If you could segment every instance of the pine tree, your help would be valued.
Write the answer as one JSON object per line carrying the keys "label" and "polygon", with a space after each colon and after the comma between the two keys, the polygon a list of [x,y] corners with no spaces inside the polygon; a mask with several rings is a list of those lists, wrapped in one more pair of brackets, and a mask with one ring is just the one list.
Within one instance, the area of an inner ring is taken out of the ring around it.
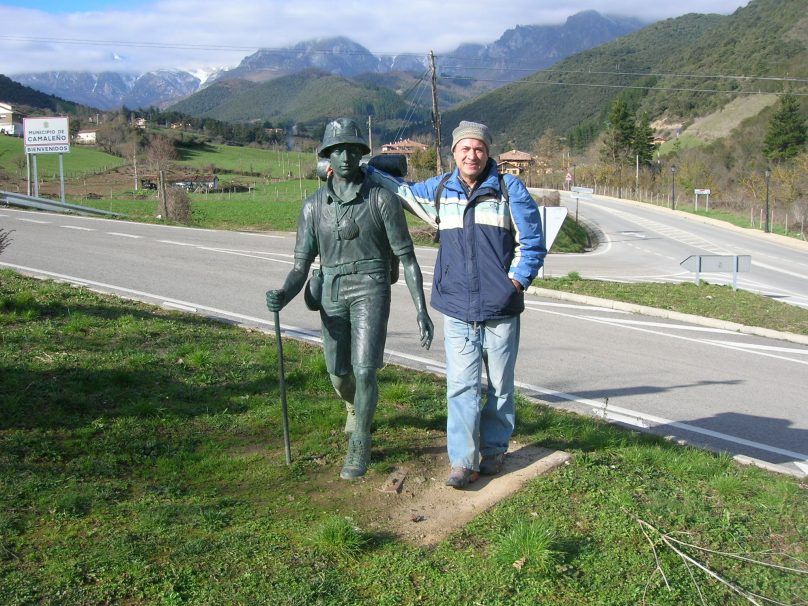
{"label": "pine tree", "polygon": [[628,163],[632,157],[633,143],[635,132],[635,118],[628,105],[622,98],[618,98],[613,104],[608,117],[608,126],[604,134],[603,146],[601,150],[601,156],[604,162],[616,167]]}
{"label": "pine tree", "polygon": [[652,165],[655,148],[653,140],[654,138],[654,132],[650,125],[650,120],[647,114],[643,114],[635,128],[632,143],[633,153],[638,159],[640,165]]}
{"label": "pine tree", "polygon": [[769,160],[776,161],[787,160],[796,156],[802,151],[805,146],[808,135],[805,119],[801,116],[799,102],[795,96],[789,93],[784,95],[780,101],[780,106],[771,119],[765,141],[764,154]]}

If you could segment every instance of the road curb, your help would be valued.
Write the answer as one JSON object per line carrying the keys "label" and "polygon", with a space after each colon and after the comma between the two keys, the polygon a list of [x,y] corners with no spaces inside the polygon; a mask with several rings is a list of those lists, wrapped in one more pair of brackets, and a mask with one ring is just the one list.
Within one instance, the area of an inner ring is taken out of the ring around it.
{"label": "road curb", "polygon": [[772,330],[762,327],[748,326],[732,322],[699,316],[668,310],[572,293],[531,286],[525,291],[529,294],[542,297],[596,306],[650,316],[686,322],[712,328],[717,328],[739,333],[781,340],[804,345],[808,345],[808,336]]}

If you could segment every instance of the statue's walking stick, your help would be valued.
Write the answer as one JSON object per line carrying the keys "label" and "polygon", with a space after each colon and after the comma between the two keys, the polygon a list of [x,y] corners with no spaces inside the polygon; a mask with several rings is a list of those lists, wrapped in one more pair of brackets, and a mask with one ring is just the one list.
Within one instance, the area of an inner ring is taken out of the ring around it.
{"label": "statue's walking stick", "polygon": [[278,351],[278,375],[281,400],[283,432],[286,462],[288,466],[291,464],[291,453],[288,416],[286,387],[285,378],[283,348],[280,329],[279,312],[275,310],[274,315],[275,332]]}

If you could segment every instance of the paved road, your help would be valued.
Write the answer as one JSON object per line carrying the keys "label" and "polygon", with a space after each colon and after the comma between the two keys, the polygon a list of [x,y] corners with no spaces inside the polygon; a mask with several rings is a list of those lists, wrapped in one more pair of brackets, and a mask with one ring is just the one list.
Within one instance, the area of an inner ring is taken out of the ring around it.
{"label": "paved road", "polygon": [[[517,376],[521,390],[555,406],[574,409],[729,452],[798,476],[808,472],[808,417],[805,406],[808,387],[808,346],[702,326],[528,295]],[[203,314],[271,330],[271,314],[264,309],[264,290],[279,285],[292,263],[293,234],[253,234],[161,226],[31,212],[0,208],[0,227],[15,230],[12,243],[0,259],[0,264],[30,274],[61,279],[144,301]],[[433,317],[437,325],[436,346],[429,353],[419,348],[414,310],[405,286],[395,286],[387,353],[389,361],[443,373],[441,318]],[[319,327],[317,315],[305,309],[300,296],[280,315],[285,334],[318,341]],[[418,249],[426,281],[430,282],[435,250]],[[567,260],[553,254],[548,261],[549,272]],[[576,270],[587,275],[586,256],[575,260]],[[591,257],[596,262],[606,254]]]}
{"label": "paved road", "polygon": [[[808,307],[808,243],[791,238],[735,227],[688,213],[674,212],[667,208],[596,195],[592,200],[576,200],[564,191],[561,203],[568,207],[570,219],[574,219],[577,211],[580,219],[597,231],[601,240],[599,250],[582,255],[565,255],[551,258],[547,264],[546,275],[557,276],[577,271],[587,278],[612,280],[670,282],[694,281],[695,274],[681,267],[680,263],[692,255],[751,255],[752,271],[738,274],[737,288],[767,295],[803,307]],[[714,284],[732,284],[732,273],[701,274],[701,279]]]}

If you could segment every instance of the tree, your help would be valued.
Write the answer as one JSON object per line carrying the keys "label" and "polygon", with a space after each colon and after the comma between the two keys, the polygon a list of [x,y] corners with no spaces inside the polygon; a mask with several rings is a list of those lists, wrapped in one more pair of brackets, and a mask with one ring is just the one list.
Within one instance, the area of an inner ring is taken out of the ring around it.
{"label": "tree", "polygon": [[409,157],[410,164],[413,170],[418,172],[413,174],[432,176],[435,172],[437,157],[437,153],[434,147],[430,147],[425,150],[417,150]]}
{"label": "tree", "polygon": [[166,169],[172,160],[176,159],[177,155],[175,146],[172,140],[167,137],[157,135],[153,135],[150,139],[146,152],[149,160],[155,167],[157,172]]}
{"label": "tree", "polygon": [[636,125],[632,139],[632,149],[633,155],[637,158],[640,165],[648,166],[652,164],[655,150],[654,141],[654,132],[650,125],[650,120],[647,114],[644,113],[641,117],[639,123]]}
{"label": "tree", "polygon": [[633,151],[635,135],[635,118],[626,101],[619,96],[613,104],[608,117],[608,125],[604,133],[603,144],[601,148],[601,157],[604,162],[615,168],[619,168],[629,163],[633,156]]}
{"label": "tree", "polygon": [[541,136],[534,145],[534,154],[536,158],[537,167],[551,170],[557,167],[561,166],[564,148],[560,141],[558,136],[554,129],[548,128]]}
{"label": "tree", "polygon": [[793,94],[788,93],[781,98],[779,107],[772,117],[765,140],[764,154],[769,160],[777,162],[793,158],[799,154],[805,146],[808,135],[805,119],[801,116],[799,101]]}

